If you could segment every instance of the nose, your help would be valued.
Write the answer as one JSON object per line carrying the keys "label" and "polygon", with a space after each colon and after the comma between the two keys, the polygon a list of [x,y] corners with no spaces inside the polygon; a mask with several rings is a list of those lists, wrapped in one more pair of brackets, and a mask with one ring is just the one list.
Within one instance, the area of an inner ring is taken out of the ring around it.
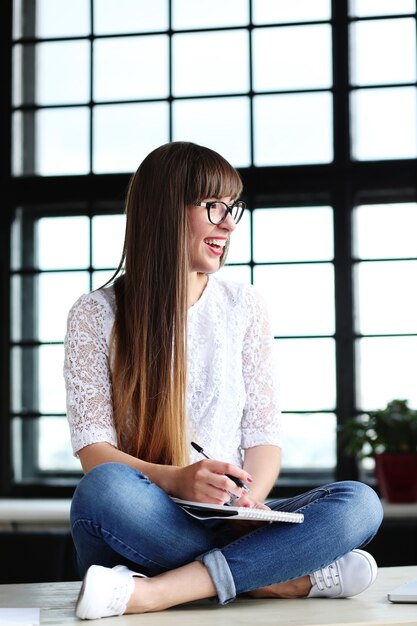
{"label": "nose", "polygon": [[233,232],[237,226],[235,221],[230,213],[228,213],[226,219],[218,226],[222,227],[230,232]]}

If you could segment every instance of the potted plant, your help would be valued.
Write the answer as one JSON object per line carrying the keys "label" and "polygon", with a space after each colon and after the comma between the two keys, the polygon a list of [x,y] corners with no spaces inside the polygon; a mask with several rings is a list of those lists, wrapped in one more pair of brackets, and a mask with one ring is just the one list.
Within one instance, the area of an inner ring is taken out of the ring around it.
{"label": "potted plant", "polygon": [[417,502],[417,411],[408,407],[408,401],[395,399],[388,403],[386,408],[369,412],[365,415],[352,418],[341,427],[342,442],[347,453],[357,455],[361,458],[370,457],[375,459],[375,474],[382,495],[390,502]]}

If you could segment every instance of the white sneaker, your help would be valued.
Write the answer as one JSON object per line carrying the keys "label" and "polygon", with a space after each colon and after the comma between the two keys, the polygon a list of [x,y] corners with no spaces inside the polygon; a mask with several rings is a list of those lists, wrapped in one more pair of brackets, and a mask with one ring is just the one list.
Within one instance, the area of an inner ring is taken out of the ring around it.
{"label": "white sneaker", "polygon": [[321,597],[340,598],[353,596],[358,594],[365,590],[375,581],[377,573],[377,565],[373,557],[368,553],[359,549],[355,549],[336,561],[310,575],[310,579],[313,586],[307,597]]}
{"label": "white sneaker", "polygon": [[145,577],[144,575],[131,571],[127,567],[120,565],[113,568],[108,568],[96,565],[92,565],[87,571],[77,600],[75,613],[78,618],[83,619],[96,619],[104,617],[115,616],[121,615],[125,612],[128,601],[134,590],[134,576]]}

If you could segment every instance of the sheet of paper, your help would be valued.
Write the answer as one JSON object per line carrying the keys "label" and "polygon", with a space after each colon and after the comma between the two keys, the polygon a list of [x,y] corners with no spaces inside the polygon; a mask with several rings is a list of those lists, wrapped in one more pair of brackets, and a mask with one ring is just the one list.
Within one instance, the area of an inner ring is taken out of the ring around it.
{"label": "sheet of paper", "polygon": [[0,626],[38,626],[40,623],[40,608],[0,608]]}

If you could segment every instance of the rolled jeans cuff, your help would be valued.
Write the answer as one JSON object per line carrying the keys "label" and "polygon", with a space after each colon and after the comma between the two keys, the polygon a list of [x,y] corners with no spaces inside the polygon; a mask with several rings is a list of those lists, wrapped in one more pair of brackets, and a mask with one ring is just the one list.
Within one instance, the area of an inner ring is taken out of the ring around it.
{"label": "rolled jeans cuff", "polygon": [[235,599],[236,595],[236,587],[229,567],[227,561],[221,551],[216,549],[199,556],[196,560],[202,562],[206,567],[216,589],[219,604],[224,605],[229,603]]}

